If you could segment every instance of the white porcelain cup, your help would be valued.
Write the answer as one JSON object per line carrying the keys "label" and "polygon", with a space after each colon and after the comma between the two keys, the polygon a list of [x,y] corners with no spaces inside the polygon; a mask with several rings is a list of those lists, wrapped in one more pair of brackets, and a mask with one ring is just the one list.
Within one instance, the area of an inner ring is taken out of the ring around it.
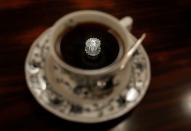
{"label": "white porcelain cup", "polygon": [[[55,23],[51,29],[49,36],[52,36],[49,38],[50,46],[49,60],[46,64],[46,73],[49,80],[53,86],[56,92],[62,95],[67,99],[75,103],[79,104],[92,103],[96,103],[101,101],[103,103],[110,100],[119,94],[120,94],[123,89],[127,86],[131,72],[129,63],[130,62],[124,59],[127,59],[126,55],[131,49],[129,42],[129,31],[132,25],[132,17],[125,17],[120,20],[109,14],[98,11],[86,10],[82,11],[77,11],[64,16]],[[119,50],[118,57],[114,60],[112,64],[98,69],[82,69],[74,67],[68,64],[58,56],[57,50],[59,42],[59,40],[68,28],[73,27],[81,23],[85,23],[90,22],[101,24],[106,26],[115,31],[116,35],[121,41],[119,44]],[[110,87],[106,89],[105,86],[110,82]],[[97,96],[95,95],[100,94]]]}

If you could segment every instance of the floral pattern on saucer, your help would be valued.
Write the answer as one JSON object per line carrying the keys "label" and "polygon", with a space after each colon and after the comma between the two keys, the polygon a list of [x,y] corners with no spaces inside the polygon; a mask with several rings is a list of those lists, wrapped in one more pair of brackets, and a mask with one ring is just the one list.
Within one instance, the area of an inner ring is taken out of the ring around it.
{"label": "floral pattern on saucer", "polygon": [[[49,50],[49,44],[48,35],[49,31],[46,31],[35,41],[30,50],[27,57],[25,65],[25,71],[27,83],[30,90],[33,95],[40,104],[46,109],[56,115],[62,118],[73,121],[88,123],[94,123],[101,122],[113,119],[123,115],[128,112],[140,102],[147,90],[150,80],[150,65],[148,57],[143,47],[141,45],[135,53],[131,61],[132,74],[128,85],[120,95],[114,98],[107,103],[87,104],[81,105],[73,103],[67,100],[62,96],[53,90],[51,83],[47,80],[45,69],[44,71],[44,66],[48,56]],[[135,39],[133,36],[130,37],[131,43],[134,43]]]}

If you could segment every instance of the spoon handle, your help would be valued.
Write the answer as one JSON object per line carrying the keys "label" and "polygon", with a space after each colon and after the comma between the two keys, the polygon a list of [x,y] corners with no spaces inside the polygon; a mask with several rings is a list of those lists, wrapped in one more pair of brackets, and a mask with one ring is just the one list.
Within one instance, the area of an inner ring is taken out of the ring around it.
{"label": "spoon handle", "polygon": [[121,65],[121,69],[123,69],[125,67],[129,60],[137,49],[141,43],[142,43],[146,36],[145,32],[143,35],[142,33],[142,36],[137,40],[135,44],[132,45],[132,46],[126,54],[125,57],[123,64]]}
{"label": "spoon handle", "polygon": [[146,36],[145,32],[143,35],[142,33],[142,35],[130,49],[127,54],[128,58],[132,58],[131,57],[133,54],[137,49],[141,43],[142,43]]}

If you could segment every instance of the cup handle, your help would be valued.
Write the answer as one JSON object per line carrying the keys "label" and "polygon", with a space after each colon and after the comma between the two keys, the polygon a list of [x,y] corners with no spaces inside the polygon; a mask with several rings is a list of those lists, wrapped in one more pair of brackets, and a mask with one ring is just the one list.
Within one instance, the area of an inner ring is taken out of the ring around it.
{"label": "cup handle", "polygon": [[[128,51],[129,52],[126,52],[124,61],[123,62],[121,66],[121,70],[122,69],[125,67],[129,60],[137,49],[141,43],[142,43],[146,36],[145,32],[143,35],[142,33],[142,36],[136,41],[135,42],[132,46],[131,44],[131,46]],[[130,31],[132,27],[133,21],[134,20],[130,17],[129,16],[122,18],[120,22],[120,24],[126,28]]]}
{"label": "cup handle", "polygon": [[133,21],[132,17],[128,16],[125,17],[120,20],[120,24],[125,27],[130,31],[132,28]]}

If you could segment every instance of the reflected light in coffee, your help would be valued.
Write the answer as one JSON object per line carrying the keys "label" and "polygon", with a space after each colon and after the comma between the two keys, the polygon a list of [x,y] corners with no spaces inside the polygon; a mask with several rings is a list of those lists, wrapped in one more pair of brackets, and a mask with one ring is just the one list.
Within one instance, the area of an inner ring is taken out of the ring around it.
{"label": "reflected light in coffee", "polygon": [[101,46],[100,48],[101,42],[98,38],[90,38],[86,41],[85,45],[86,44],[85,48],[85,52],[89,55],[91,56],[95,56],[99,55],[99,54],[101,51]]}

